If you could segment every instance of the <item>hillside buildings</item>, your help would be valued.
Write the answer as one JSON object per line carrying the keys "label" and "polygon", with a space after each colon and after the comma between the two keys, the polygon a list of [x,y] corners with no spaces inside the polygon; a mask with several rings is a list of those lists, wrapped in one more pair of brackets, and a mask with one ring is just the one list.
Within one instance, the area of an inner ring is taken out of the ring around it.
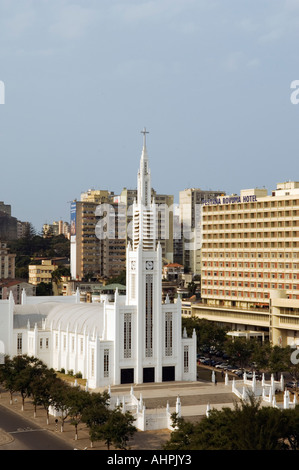
{"label": "hillside buildings", "polygon": [[53,264],[52,260],[50,260],[42,259],[39,264],[29,264],[28,268],[29,270],[29,283],[32,285],[36,286],[42,282],[45,283],[51,283],[52,281],[52,274],[55,269],[57,269],[57,265]]}
{"label": "hillside buildings", "polygon": [[23,237],[28,229],[29,225],[29,222],[23,222],[12,216],[11,209],[11,205],[7,204],[0,200],[0,240],[4,242],[8,242],[8,241]]}
{"label": "hillside buildings", "polygon": [[70,226],[68,222],[65,222],[61,220],[57,221],[55,221],[51,224],[44,224],[43,227],[43,237],[45,237],[63,235],[67,238],[70,238]]}

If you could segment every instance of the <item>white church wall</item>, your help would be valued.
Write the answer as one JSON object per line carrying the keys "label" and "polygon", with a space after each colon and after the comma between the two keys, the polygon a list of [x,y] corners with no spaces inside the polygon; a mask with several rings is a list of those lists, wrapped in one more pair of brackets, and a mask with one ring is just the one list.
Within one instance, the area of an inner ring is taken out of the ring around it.
{"label": "white church wall", "polygon": [[0,300],[0,339],[3,343],[4,344],[5,354],[10,354],[9,349],[8,351],[9,339],[10,326],[9,315],[9,301],[7,300]]}
{"label": "white church wall", "polygon": [[51,361],[51,349],[52,351],[51,336],[50,331],[43,331],[39,334],[37,347],[38,351],[38,355],[39,359],[40,359],[48,365]]}
{"label": "white church wall", "polygon": [[[192,338],[184,339],[182,341],[182,353],[183,357],[182,378],[183,381],[197,381],[196,348],[196,342],[193,337]],[[187,353],[187,358],[186,356]]]}
{"label": "white church wall", "polygon": [[114,374],[113,366],[115,358],[114,357],[114,346],[113,342],[104,341],[100,341],[98,349],[98,359],[97,364],[98,376],[95,383],[97,388],[100,386],[103,387],[113,384],[113,380]]}

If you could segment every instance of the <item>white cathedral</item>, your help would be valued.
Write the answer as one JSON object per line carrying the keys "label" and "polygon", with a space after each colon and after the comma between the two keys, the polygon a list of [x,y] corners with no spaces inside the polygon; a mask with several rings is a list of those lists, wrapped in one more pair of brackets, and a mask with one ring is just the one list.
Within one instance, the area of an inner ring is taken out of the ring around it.
{"label": "white cathedral", "polygon": [[133,230],[132,243],[127,246],[126,267],[126,295],[120,295],[116,289],[113,303],[107,300],[91,303],[80,303],[79,291],[74,296],[44,297],[28,297],[23,290],[21,305],[15,305],[12,294],[8,300],[0,300],[0,352],[12,357],[18,354],[26,354],[37,357],[50,367],[58,371],[62,369],[76,373],[81,372],[91,389],[121,384],[138,384],[152,382],[179,381],[196,381],[196,333],[188,338],[186,332],[182,332],[181,309],[180,297],[174,304],[167,299],[162,304],[162,254],[160,244],[155,240],[156,224],[155,200],[151,200],[151,181],[144,131],[144,139],[137,181],[137,199],[133,206]]}

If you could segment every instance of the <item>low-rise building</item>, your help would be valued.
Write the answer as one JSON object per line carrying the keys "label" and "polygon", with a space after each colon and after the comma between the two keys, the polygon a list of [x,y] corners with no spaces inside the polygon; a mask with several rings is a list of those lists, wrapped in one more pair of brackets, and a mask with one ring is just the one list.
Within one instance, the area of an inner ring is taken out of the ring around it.
{"label": "low-rise building", "polygon": [[0,281],[0,299],[4,300],[9,299],[10,293],[12,293],[15,304],[21,304],[22,298],[22,292],[24,291],[27,295],[32,296],[36,296],[36,287],[29,283],[28,283],[21,279],[15,279],[11,280],[4,280]]}
{"label": "low-rise building", "polygon": [[51,283],[52,281],[52,273],[56,268],[57,270],[57,265],[53,265],[52,260],[47,260],[43,259],[40,264],[29,265],[29,283],[36,286],[37,285],[42,282],[47,283]]}

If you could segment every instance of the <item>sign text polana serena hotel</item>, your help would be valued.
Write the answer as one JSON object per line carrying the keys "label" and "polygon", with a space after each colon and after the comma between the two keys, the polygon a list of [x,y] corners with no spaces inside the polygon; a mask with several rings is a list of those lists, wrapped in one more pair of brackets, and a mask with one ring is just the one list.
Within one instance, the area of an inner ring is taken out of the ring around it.
{"label": "sign text polana serena hotel", "polygon": [[228,204],[232,204],[244,202],[256,202],[257,200],[256,195],[245,195],[243,196],[224,196],[211,199],[209,199],[203,202],[203,205],[211,205]]}

